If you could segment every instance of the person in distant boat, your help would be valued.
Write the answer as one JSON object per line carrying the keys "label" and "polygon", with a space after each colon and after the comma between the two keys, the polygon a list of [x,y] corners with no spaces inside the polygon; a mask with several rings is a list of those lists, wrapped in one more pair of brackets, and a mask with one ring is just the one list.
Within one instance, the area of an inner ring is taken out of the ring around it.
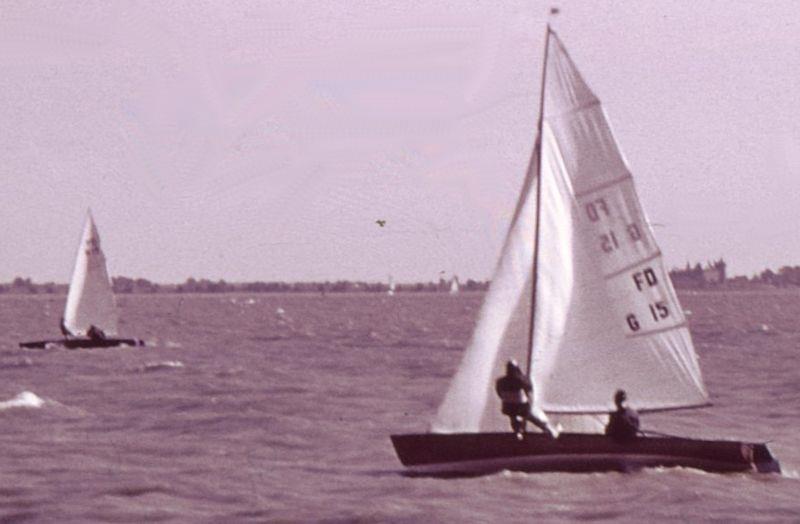
{"label": "person in distant boat", "polygon": [[106,336],[104,332],[99,328],[98,329],[95,325],[91,325],[87,331],[87,335],[91,341],[98,341],[105,340]]}
{"label": "person in distant boat", "polygon": [[530,400],[532,392],[532,385],[530,380],[521,370],[514,359],[507,361],[505,375],[496,381],[495,388],[502,402],[502,413],[509,417],[512,429],[520,440],[525,430],[526,421],[532,422],[535,426],[548,433],[555,439],[559,433],[549,424],[544,413],[539,413],[535,416],[532,411]]}
{"label": "person in distant boat", "polygon": [[60,328],[62,335],[66,338],[73,336],[73,334],[66,326],[64,317],[62,316],[60,320]]}
{"label": "person in distant boat", "polygon": [[623,405],[627,398],[626,392],[620,389],[616,391],[614,398],[617,410],[610,414],[609,421],[605,429],[605,434],[615,440],[622,441],[630,440],[636,437],[639,432],[639,415],[633,408]]}

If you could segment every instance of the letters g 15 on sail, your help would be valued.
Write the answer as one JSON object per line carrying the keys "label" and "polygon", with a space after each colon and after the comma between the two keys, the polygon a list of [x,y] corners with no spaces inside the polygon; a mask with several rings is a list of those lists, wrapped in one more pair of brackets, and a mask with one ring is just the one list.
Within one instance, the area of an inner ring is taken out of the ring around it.
{"label": "letters g 15 on sail", "polygon": [[[774,469],[778,466],[763,444],[641,437],[623,445],[601,434],[607,415],[614,410],[615,391],[625,390],[633,407],[643,412],[705,406],[708,398],[684,314],[664,266],[660,252],[635,190],[632,175],[615,141],[601,103],[583,79],[557,35],[547,27],[539,119],[534,150],[502,252],[470,342],[433,423],[433,433],[392,436],[400,461],[417,472],[473,472],[477,469],[623,469],[633,461],[643,465],[689,465],[721,470]],[[531,413],[545,415],[566,430],[559,438],[530,433],[520,440],[511,432],[492,385],[511,358],[526,364],[526,374],[532,386]],[[754,452],[766,466],[759,468]]]}
{"label": "letters g 15 on sail", "polygon": [[118,314],[111,284],[107,270],[105,257],[101,248],[99,234],[90,210],[87,215],[79,245],[64,312],[60,326],[64,338],[20,343],[21,348],[42,348],[54,346],[61,346],[69,349],[145,345],[140,339],[117,338]]}

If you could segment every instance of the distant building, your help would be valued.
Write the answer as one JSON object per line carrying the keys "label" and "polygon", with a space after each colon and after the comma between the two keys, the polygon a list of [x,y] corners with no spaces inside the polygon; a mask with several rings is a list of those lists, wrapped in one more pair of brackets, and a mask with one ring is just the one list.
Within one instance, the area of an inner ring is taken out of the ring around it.
{"label": "distant building", "polygon": [[686,268],[682,270],[675,269],[669,272],[673,285],[677,288],[700,288],[720,285],[726,282],[726,264],[722,258],[716,261],[707,263],[704,269],[699,262],[693,267],[687,262]]}

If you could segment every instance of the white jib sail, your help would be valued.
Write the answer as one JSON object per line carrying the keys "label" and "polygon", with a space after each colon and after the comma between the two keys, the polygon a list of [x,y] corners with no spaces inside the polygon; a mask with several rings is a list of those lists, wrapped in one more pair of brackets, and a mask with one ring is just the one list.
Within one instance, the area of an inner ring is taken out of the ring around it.
{"label": "white jib sail", "polygon": [[72,278],[69,289],[64,315],[65,326],[75,335],[85,335],[92,324],[108,335],[117,335],[118,320],[116,307],[110,281],[108,276],[105,258],[101,249],[99,236],[90,211],[87,216],[79,246]]}
{"label": "white jib sail", "polygon": [[[540,177],[542,185],[537,272],[537,291],[531,376],[534,387],[534,402],[548,413],[575,414],[600,414],[613,410],[613,393],[619,387],[627,390],[631,405],[641,409],[665,409],[707,404],[707,396],[683,313],[663,265],[661,255],[633,187],[631,175],[614,140],[598,99],[586,85],[556,35],[549,32]],[[464,432],[505,429],[508,424],[500,413],[500,403],[493,391],[493,380],[503,374],[505,359],[513,357],[524,364],[527,352],[535,219],[536,162],[534,158],[496,271],[481,310],[475,332],[433,424],[433,431]]]}
{"label": "white jib sail", "polygon": [[[523,366],[526,358],[529,332],[533,242],[535,227],[535,173],[529,168],[499,260],[478,316],[478,320],[470,342],[431,427],[433,432],[476,432],[480,430],[501,429],[508,426],[493,390],[493,381],[504,372],[504,361],[515,357]],[[531,167],[538,160],[531,159]]]}

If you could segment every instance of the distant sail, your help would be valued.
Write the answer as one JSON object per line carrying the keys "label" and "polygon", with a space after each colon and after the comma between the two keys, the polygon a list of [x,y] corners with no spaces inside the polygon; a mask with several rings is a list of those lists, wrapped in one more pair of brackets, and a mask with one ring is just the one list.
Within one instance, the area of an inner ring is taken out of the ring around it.
{"label": "distant sail", "polygon": [[451,278],[449,293],[452,294],[456,294],[459,292],[460,288],[458,280],[458,277],[454,275],[452,279]]}
{"label": "distant sail", "polygon": [[393,277],[389,276],[389,283],[387,293],[389,296],[393,296],[395,294],[396,286]]}
{"label": "distant sail", "polygon": [[90,211],[87,216],[75,263],[75,267],[69,289],[64,315],[65,326],[75,335],[85,335],[91,325],[98,327],[107,335],[116,335],[118,327],[117,311],[111,286],[107,271],[105,258],[101,249],[99,236]]}
{"label": "distant sail", "polygon": [[685,320],[650,227],[639,202],[630,173],[614,139],[599,101],[583,80],[554,32],[548,32],[549,39],[540,158],[534,154],[506,241],[470,343],[431,428],[440,432],[465,432],[501,430],[507,426],[492,387],[494,379],[502,375],[505,359],[516,358],[521,364],[527,360],[530,322],[537,183],[541,182],[540,234],[536,264],[536,307],[534,315],[531,376],[534,387],[534,402],[550,414],[593,416],[613,411],[613,391],[626,388],[631,404],[640,410],[681,408],[709,403]]}

